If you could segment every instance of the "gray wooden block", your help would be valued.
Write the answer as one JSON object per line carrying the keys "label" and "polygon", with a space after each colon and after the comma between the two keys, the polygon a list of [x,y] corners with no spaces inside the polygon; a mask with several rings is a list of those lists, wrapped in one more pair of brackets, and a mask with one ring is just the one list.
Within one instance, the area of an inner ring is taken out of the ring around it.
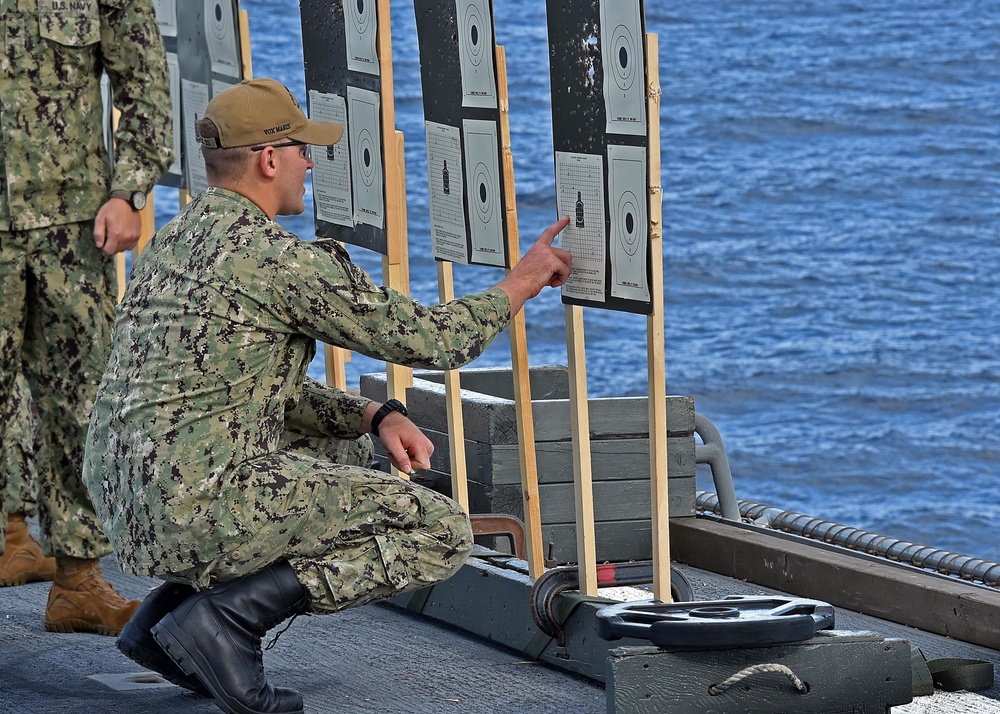
{"label": "gray wooden block", "polygon": [[[648,410],[646,397],[589,399],[590,450],[595,509],[595,533],[598,559],[616,562],[651,558]],[[522,479],[510,369],[461,370],[460,374],[467,477],[472,512],[504,513],[524,518]],[[566,368],[549,366],[530,369],[535,435],[535,449],[542,527],[559,563],[576,561],[575,497],[568,375]],[[666,398],[668,429],[669,516],[673,518],[695,515],[695,479],[694,402],[690,397],[670,396]],[[417,371],[406,398],[411,418],[435,445],[430,472],[422,476],[436,490],[450,494],[450,460],[443,372]],[[383,401],[387,392],[384,372],[361,377],[361,394]],[[377,443],[377,453],[385,453]]]}
{"label": "gray wooden block", "polygon": [[[648,438],[623,438],[592,440],[590,446],[592,472],[594,481],[645,479],[648,484],[650,461]],[[539,484],[572,483],[574,479],[573,466],[573,444],[570,440],[557,442],[536,442],[536,458]],[[495,446],[488,448],[480,448],[479,478],[494,485],[519,484],[521,479],[518,447],[514,446]],[[692,438],[671,436],[668,440],[668,474],[670,479],[681,479],[695,476],[695,445]]]}
{"label": "gray wooden block", "polygon": [[[873,633],[848,633],[825,630],[809,641],[771,646],[691,652],[669,651],[654,647],[621,647],[609,652],[606,688],[608,714],[704,714],[715,712],[750,714],[886,714],[891,707],[912,701],[910,646],[905,640],[887,639]],[[760,665],[775,665],[788,671],[759,671]],[[721,685],[735,676],[743,678],[728,688]],[[795,687],[792,675],[805,684],[805,692]]]}
{"label": "gray wooden block", "polygon": [[[460,385],[462,389],[489,395],[505,400],[514,400],[514,384],[512,372],[507,368],[487,367],[489,368],[468,368],[460,370]],[[568,399],[570,395],[568,368],[561,365],[543,365],[529,368],[529,387],[533,401],[552,399]],[[428,370],[414,370],[414,377],[442,384],[444,372]]]}
{"label": "gray wooden block", "polygon": [[[591,442],[591,458],[593,478],[597,481],[648,479],[649,471],[648,441],[644,439],[608,439]],[[515,445],[494,445],[465,439],[467,479],[494,485],[519,485],[521,481],[519,448]],[[536,443],[536,460],[539,484],[571,483],[574,479],[572,467],[572,443],[565,442]],[[668,475],[671,480],[695,477],[694,440],[681,437],[668,438]],[[450,473],[449,435],[417,424],[435,447],[431,460],[432,469]],[[386,453],[376,439],[376,452],[382,455]]]}
{"label": "gray wooden block", "polygon": [[[461,392],[463,418],[466,438],[492,444],[517,444],[516,411],[513,400],[463,388]],[[648,436],[648,410],[646,397],[589,398],[591,439]],[[447,431],[447,417],[444,385],[440,383],[415,377],[413,387],[407,390],[406,401],[414,420],[423,426],[440,431]],[[532,410],[536,441],[568,441],[571,437],[568,399],[541,399],[532,391]],[[692,436],[694,432],[694,404],[692,398],[683,396],[666,396],[668,436]],[[361,375],[360,390],[363,396],[379,400],[386,399],[385,373]]]}
{"label": "gray wooden block", "polygon": [[[595,553],[598,562],[624,562],[632,560],[650,560],[652,556],[652,539],[651,522],[647,520],[622,520],[618,521],[595,522]],[[552,557],[559,563],[575,563],[577,559],[576,523],[545,523],[543,518],[542,539],[546,556],[551,552]],[[694,505],[692,498],[689,508],[682,514],[676,513],[672,503],[670,518],[693,515]],[[493,502],[496,511],[496,498]]]}
{"label": "gray wooden block", "polygon": [[[514,402],[489,395],[462,389],[461,394],[463,419],[466,436],[471,439],[494,444],[517,444],[516,414]],[[413,387],[406,391],[406,404],[414,421],[423,427],[443,432],[447,432],[446,388],[441,384],[415,378]],[[360,376],[360,393],[368,398],[384,401],[386,397],[386,383],[384,372]]]}

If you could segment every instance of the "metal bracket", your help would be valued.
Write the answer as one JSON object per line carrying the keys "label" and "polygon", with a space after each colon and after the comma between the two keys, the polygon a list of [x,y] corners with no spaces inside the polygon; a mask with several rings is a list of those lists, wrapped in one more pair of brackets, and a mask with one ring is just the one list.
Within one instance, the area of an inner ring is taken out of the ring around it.
{"label": "metal bracket", "polygon": [[523,522],[514,516],[503,514],[471,514],[470,519],[474,536],[487,536],[506,537],[509,541],[511,551],[517,559],[526,560],[525,529]]}

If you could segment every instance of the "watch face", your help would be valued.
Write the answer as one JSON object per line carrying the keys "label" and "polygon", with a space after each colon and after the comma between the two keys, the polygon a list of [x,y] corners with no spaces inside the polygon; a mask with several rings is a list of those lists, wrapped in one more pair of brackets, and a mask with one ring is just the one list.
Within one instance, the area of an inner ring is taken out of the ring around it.
{"label": "watch face", "polygon": [[131,204],[135,210],[141,210],[145,207],[146,201],[146,196],[142,191],[136,191],[131,194]]}

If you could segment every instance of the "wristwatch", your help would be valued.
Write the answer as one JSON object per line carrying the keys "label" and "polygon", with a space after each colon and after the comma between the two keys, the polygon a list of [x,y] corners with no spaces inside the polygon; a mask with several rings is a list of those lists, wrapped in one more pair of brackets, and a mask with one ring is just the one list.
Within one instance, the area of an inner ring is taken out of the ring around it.
{"label": "wristwatch", "polygon": [[110,192],[110,197],[118,198],[127,201],[132,207],[134,211],[140,211],[146,206],[146,194],[140,191],[114,190]]}
{"label": "wristwatch", "polygon": [[372,418],[370,432],[378,435],[378,430],[382,421],[389,413],[394,411],[398,412],[404,416],[408,416],[408,410],[401,402],[395,399],[390,399],[381,406]]}

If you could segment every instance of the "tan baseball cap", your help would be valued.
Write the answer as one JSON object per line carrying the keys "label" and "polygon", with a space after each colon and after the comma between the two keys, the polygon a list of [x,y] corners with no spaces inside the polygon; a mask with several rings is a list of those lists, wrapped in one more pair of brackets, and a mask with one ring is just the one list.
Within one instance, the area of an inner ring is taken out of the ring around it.
{"label": "tan baseball cap", "polygon": [[295,97],[281,82],[267,78],[246,80],[219,93],[208,104],[204,116],[218,127],[219,138],[198,136],[199,143],[210,148],[231,148],[275,143],[286,139],[314,145],[330,145],[338,142],[343,133],[343,125],[338,122],[309,120]]}

